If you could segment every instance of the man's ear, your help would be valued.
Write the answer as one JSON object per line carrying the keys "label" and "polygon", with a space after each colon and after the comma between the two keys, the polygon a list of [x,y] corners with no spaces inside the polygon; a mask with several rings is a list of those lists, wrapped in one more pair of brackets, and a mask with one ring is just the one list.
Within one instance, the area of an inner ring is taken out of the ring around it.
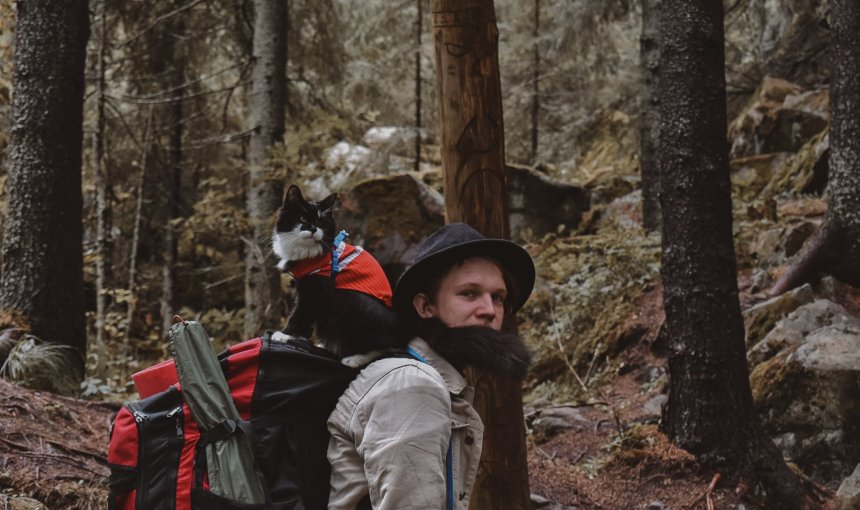
{"label": "man's ear", "polygon": [[337,193],[333,193],[321,201],[319,202],[318,206],[321,213],[330,212],[334,205],[337,198]]}
{"label": "man's ear", "polygon": [[413,305],[420,318],[427,319],[435,316],[435,308],[425,293],[417,293],[413,299]]}

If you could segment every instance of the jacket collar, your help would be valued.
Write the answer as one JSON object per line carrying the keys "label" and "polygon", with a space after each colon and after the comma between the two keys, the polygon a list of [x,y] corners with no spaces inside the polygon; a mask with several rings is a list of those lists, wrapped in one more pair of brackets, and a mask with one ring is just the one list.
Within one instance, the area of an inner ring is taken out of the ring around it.
{"label": "jacket collar", "polygon": [[417,337],[410,341],[408,345],[422,356],[426,362],[434,368],[441,376],[452,394],[459,395],[467,388],[467,383],[465,379],[455,367],[433,350],[425,340],[419,337]]}

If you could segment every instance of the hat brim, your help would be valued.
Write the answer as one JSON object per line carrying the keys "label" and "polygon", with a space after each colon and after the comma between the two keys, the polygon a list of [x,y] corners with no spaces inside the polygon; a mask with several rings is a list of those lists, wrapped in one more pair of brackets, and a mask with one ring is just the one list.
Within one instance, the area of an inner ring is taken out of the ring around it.
{"label": "hat brim", "polygon": [[397,283],[393,295],[393,305],[403,316],[410,317],[416,314],[413,305],[413,299],[416,294],[427,290],[427,283],[433,278],[440,276],[439,271],[455,261],[475,257],[485,257],[497,261],[514,281],[512,282],[517,288],[516,302],[511,303],[513,312],[517,311],[525,304],[533,289],[535,278],[535,268],[531,257],[526,250],[511,241],[500,239],[479,239],[458,244],[429,255],[414,264],[402,274]]}

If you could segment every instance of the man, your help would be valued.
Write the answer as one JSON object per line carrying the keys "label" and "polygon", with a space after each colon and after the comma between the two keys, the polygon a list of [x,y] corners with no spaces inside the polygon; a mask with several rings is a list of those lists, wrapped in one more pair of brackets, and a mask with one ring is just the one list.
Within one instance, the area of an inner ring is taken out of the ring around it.
{"label": "man", "polygon": [[419,248],[413,265],[400,278],[393,294],[393,305],[414,334],[406,349],[411,357],[385,358],[366,366],[340,399],[328,422],[331,437],[328,454],[332,469],[329,509],[371,508],[381,510],[428,509],[467,509],[481,453],[483,425],[472,405],[474,389],[467,386],[460,370],[469,365],[522,379],[531,357],[518,336],[501,332],[502,326],[526,301],[534,285],[534,264],[526,251],[510,241],[486,238],[466,224],[449,224],[432,234]]}

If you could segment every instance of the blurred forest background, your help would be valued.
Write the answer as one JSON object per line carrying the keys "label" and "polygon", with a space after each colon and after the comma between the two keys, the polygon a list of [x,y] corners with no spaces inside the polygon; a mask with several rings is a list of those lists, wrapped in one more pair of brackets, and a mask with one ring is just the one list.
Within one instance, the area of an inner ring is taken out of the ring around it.
{"label": "blurred forest background", "polygon": [[[165,332],[174,314],[203,323],[218,349],[283,324],[291,303],[289,280],[285,275],[270,309],[246,321],[246,270],[272,225],[250,210],[249,190],[257,186],[278,198],[285,183],[297,183],[313,199],[339,192],[338,224],[378,257],[394,281],[422,239],[444,222],[439,113],[429,1],[287,0],[282,34],[286,60],[283,131],[261,157],[254,143],[253,57],[255,20],[252,0],[90,0],[90,31],[87,43],[83,146],[83,260],[86,326],[86,369],[82,384],[63,342],[31,335],[29,318],[6,310],[0,318],[0,353],[5,361],[2,377],[23,386],[91,400],[83,415],[70,400],[43,401],[48,410],[12,411],[78,424],[93,415],[107,421],[111,403],[134,397],[130,374],[168,356]],[[539,271],[535,294],[517,318],[536,359],[524,388],[532,498],[536,508],[690,508],[716,497],[719,508],[739,508],[767,498],[741,482],[714,492],[708,485],[714,475],[656,431],[668,389],[666,360],[671,351],[662,303],[660,216],[648,216],[646,166],[659,146],[649,113],[657,110],[658,32],[652,12],[660,0],[496,0],[511,237],[532,253]],[[805,278],[769,295],[826,219],[830,159],[831,12],[828,0],[725,0],[724,5],[726,100],[734,242],[752,398],[764,429],[793,468],[823,503],[838,493],[845,505],[860,505],[860,348],[860,294],[842,278]],[[0,208],[21,191],[7,184],[17,11],[12,0],[0,0]],[[0,483],[63,507],[87,507],[103,495],[104,466],[98,460],[72,475],[79,489],[58,489],[12,476],[0,465]],[[104,431],[89,432],[89,451],[104,447]]]}

